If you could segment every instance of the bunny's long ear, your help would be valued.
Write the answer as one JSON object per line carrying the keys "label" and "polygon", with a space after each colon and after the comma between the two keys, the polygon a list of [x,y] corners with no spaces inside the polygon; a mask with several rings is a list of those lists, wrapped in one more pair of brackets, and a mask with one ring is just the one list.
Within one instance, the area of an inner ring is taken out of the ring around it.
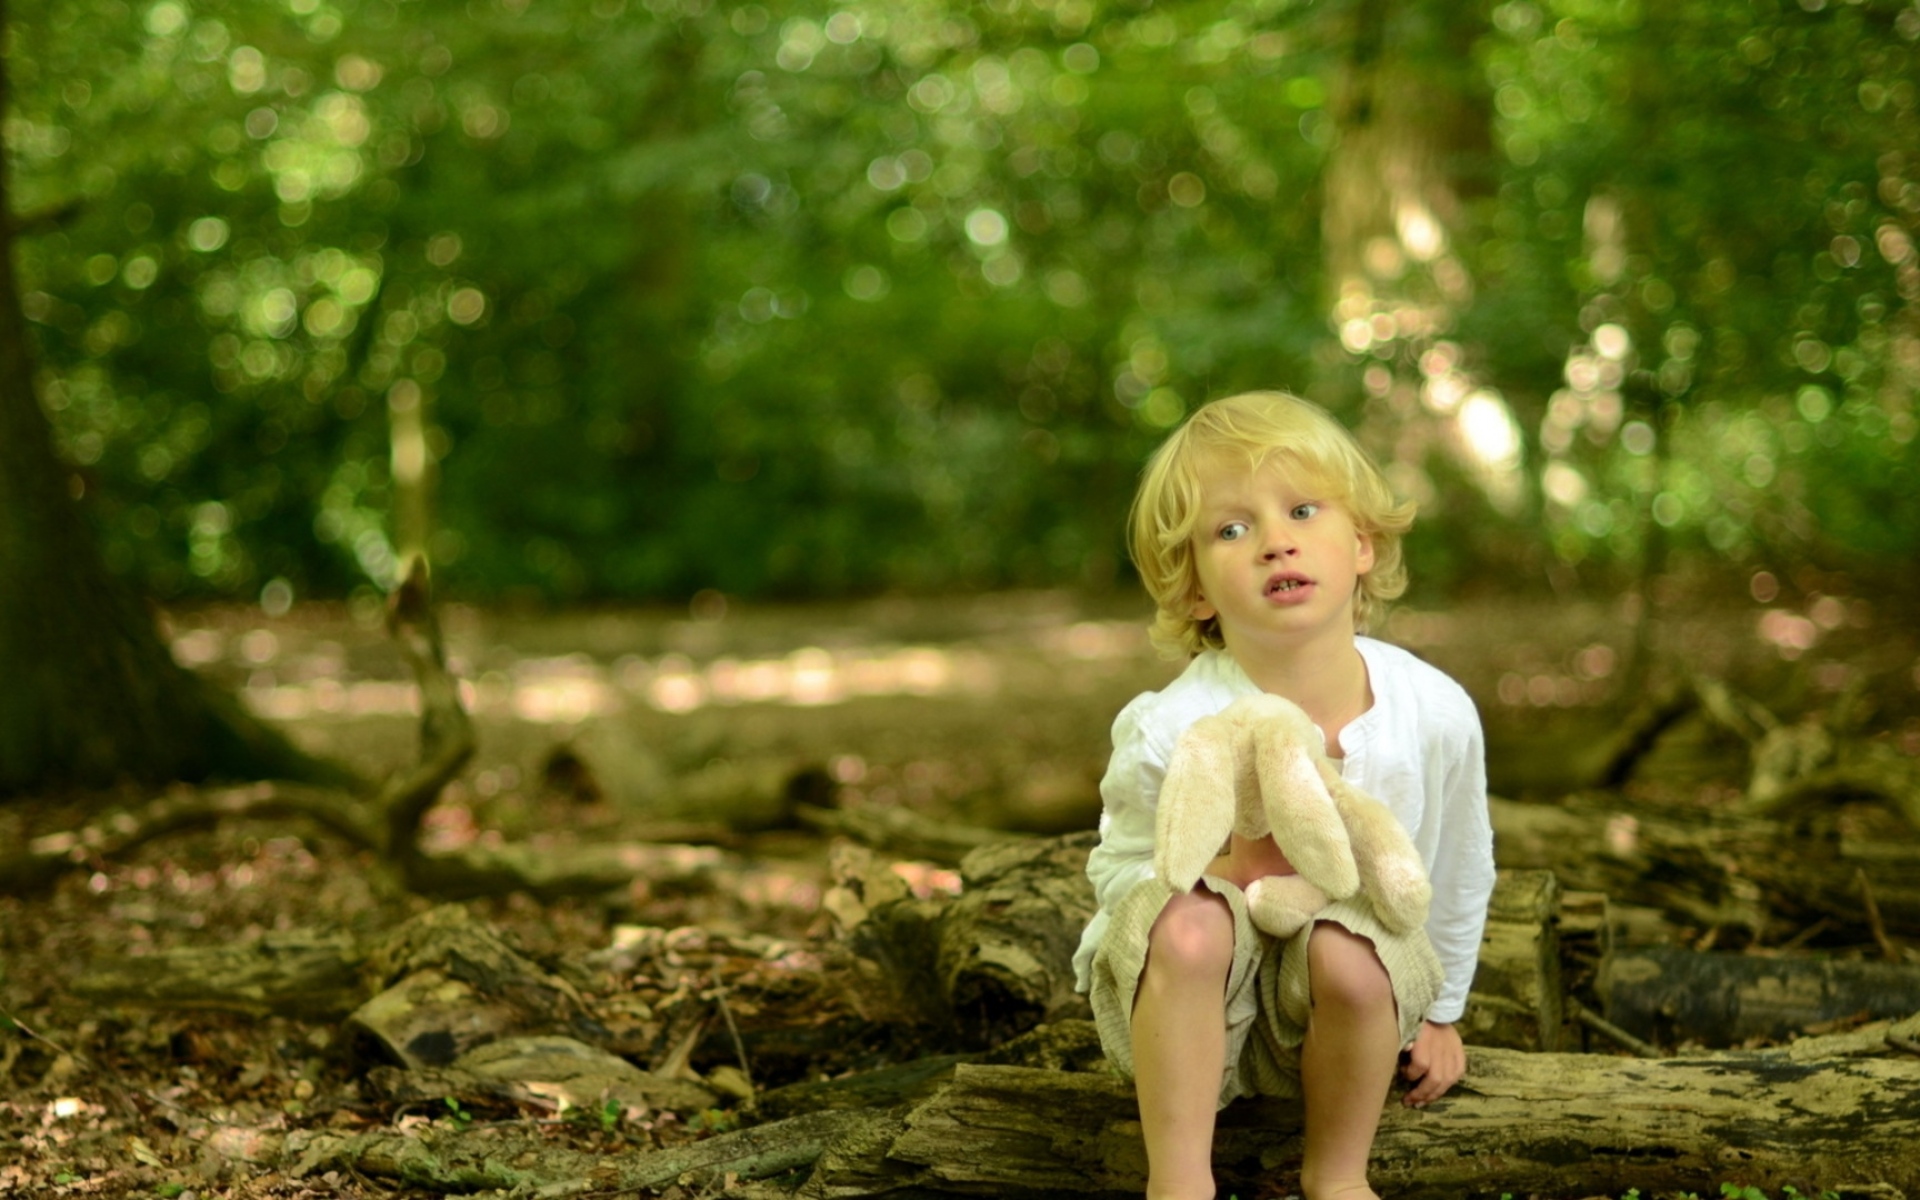
{"label": "bunny's long ear", "polygon": [[1425,866],[1406,829],[1384,804],[1347,782],[1328,766],[1322,777],[1348,831],[1361,882],[1383,924],[1395,932],[1404,932],[1425,924],[1431,899],[1431,886]]}
{"label": "bunny's long ear", "polygon": [[1354,895],[1360,883],[1348,834],[1318,767],[1323,754],[1317,729],[1298,707],[1287,704],[1264,718],[1254,734],[1256,764],[1261,793],[1276,844],[1297,872],[1334,900]]}
{"label": "bunny's long ear", "polygon": [[1226,842],[1233,828],[1235,800],[1235,739],[1231,725],[1213,716],[1197,721],[1179,738],[1160,791],[1156,814],[1155,869],[1160,878],[1178,891],[1191,889]]}

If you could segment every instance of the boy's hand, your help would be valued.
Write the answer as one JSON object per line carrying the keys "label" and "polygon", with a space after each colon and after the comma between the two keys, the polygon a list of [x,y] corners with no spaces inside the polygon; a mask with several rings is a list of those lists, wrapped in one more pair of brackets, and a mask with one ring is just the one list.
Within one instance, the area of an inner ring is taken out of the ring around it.
{"label": "boy's hand", "polygon": [[1423,1022],[1402,1067],[1402,1076],[1413,1085],[1403,1097],[1403,1104],[1415,1108],[1421,1108],[1444,1095],[1465,1073],[1466,1057],[1461,1037],[1454,1025]]}

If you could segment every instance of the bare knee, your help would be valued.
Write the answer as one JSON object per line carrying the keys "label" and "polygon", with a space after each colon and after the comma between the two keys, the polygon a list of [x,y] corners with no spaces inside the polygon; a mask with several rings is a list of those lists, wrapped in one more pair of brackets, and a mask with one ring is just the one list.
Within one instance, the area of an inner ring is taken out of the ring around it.
{"label": "bare knee", "polygon": [[1313,929],[1309,943],[1310,981],[1312,1001],[1316,1008],[1330,1006],[1357,1012],[1385,1010],[1391,1013],[1396,1005],[1391,980],[1371,940],[1332,923],[1318,923]]}
{"label": "bare knee", "polygon": [[1174,897],[1168,903],[1150,931],[1147,971],[1173,972],[1190,979],[1225,979],[1233,961],[1233,917],[1225,901],[1209,892],[1200,891]]}

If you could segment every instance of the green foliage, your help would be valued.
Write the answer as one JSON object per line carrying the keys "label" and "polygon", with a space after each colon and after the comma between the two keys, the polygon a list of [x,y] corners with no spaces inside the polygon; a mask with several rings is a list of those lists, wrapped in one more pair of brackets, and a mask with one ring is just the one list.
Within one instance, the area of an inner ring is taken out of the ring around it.
{"label": "green foliage", "polygon": [[446,1109],[448,1119],[456,1130],[463,1130],[472,1124],[474,1118],[471,1112],[465,1109],[457,1098],[452,1096],[443,1097],[442,1102]]}
{"label": "green foliage", "polygon": [[564,1118],[569,1122],[590,1130],[605,1134],[614,1132],[620,1126],[625,1110],[624,1105],[617,1099],[608,1099],[596,1108],[568,1107],[564,1110]]}
{"label": "green foliage", "polygon": [[[1489,291],[1468,324],[1539,427],[1541,448],[1558,472],[1560,501],[1545,504],[1556,548],[1565,560],[1636,554],[1656,526],[1674,543],[1735,559],[1792,557],[1813,547],[1842,562],[1908,556],[1920,547],[1913,392],[1920,376],[1913,235],[1920,190],[1912,181],[1920,15],[1893,3],[1633,5],[1582,0],[1499,4],[1484,52],[1508,168],[1484,214],[1478,266]],[[1515,308],[1553,316],[1515,322]]]}
{"label": "green foliage", "polygon": [[[274,577],[306,596],[392,581],[396,463],[424,457],[436,474],[434,556],[458,591],[579,598],[1105,582],[1120,571],[1119,524],[1142,457],[1163,431],[1205,398],[1254,385],[1309,389],[1356,418],[1366,355],[1342,350],[1330,323],[1320,205],[1356,8],[1275,0],[801,3],[770,8],[734,0],[285,0],[22,0],[7,38],[19,287],[43,365],[38,386],[117,568],[163,595],[256,595]],[[1464,111],[1490,114],[1493,153],[1449,163],[1465,206],[1450,233],[1475,281],[1448,337],[1520,418],[1526,487],[1504,514],[1490,509],[1432,431],[1381,446],[1439,499],[1412,555],[1416,571],[1446,579],[1548,550],[1569,563],[1638,563],[1656,530],[1674,550],[1740,561],[1810,553],[1847,562],[1920,551],[1912,396],[1919,373],[1914,10],[1881,0],[1840,5],[1511,0],[1489,10],[1406,0],[1383,37],[1438,23],[1441,44],[1473,49],[1434,76]],[[425,446],[396,448],[387,414],[423,411]]]}

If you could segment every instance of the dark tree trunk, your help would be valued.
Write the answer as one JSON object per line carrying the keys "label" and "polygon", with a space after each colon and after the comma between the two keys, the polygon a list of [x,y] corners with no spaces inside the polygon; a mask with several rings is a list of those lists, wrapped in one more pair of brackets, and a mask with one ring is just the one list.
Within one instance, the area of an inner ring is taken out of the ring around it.
{"label": "dark tree trunk", "polygon": [[[13,226],[4,171],[0,169],[0,681],[0,797],[28,790],[103,787],[126,779],[146,783],[220,776],[342,779],[343,775],[298,753],[282,736],[245,713],[238,704],[174,662],[142,600],[108,572],[75,497],[74,476],[54,452],[51,428],[35,397],[31,351],[11,264]],[[4,64],[0,62],[0,111],[8,102]],[[0,27],[4,27],[7,7],[0,1]]]}

